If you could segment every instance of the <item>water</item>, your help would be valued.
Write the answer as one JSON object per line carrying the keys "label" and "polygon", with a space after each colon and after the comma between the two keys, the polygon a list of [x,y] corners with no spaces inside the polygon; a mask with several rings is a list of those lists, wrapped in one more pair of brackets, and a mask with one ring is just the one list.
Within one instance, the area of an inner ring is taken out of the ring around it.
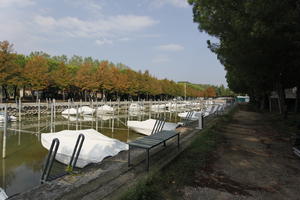
{"label": "water", "polygon": [[[21,122],[12,122],[8,124],[8,128],[6,136],[6,158],[4,159],[0,158],[0,185],[6,192],[10,196],[27,190],[40,184],[40,179],[44,162],[48,153],[46,149],[42,147],[40,140],[40,133],[51,133],[51,121],[50,116],[44,115],[39,121],[37,117],[23,117]],[[128,119],[131,120],[147,120],[151,115],[151,118],[158,118],[158,114],[150,113],[144,113],[141,115],[135,116],[131,116],[124,113],[114,117],[105,116],[96,118],[87,116],[81,117],[77,120],[73,117],[64,117],[57,113],[52,130],[54,132],[68,129],[71,130],[76,130],[92,128],[97,130],[107,136],[126,142],[130,141],[138,137],[142,137],[143,136],[128,129],[125,125]],[[177,122],[178,118],[176,113],[160,113],[159,115],[165,117],[168,121]],[[3,152],[4,136],[3,124],[0,124],[0,140],[1,156]]]}

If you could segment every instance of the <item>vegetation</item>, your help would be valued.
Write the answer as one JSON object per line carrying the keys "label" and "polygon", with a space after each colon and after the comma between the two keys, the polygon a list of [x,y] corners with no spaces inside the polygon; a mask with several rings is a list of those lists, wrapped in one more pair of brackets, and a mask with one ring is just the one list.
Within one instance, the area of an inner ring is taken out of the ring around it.
{"label": "vegetation", "polygon": [[297,87],[297,97],[296,110],[300,111],[300,80],[299,78],[300,70],[299,66],[300,62],[300,37],[299,33],[300,27],[300,0],[260,0],[256,1],[248,0],[241,1],[233,0],[188,0],[193,7],[194,21],[199,23],[199,30],[204,31],[210,35],[215,37],[220,41],[217,43],[207,42],[212,52],[216,53],[221,63],[225,66],[228,85],[234,92],[241,93],[247,93],[252,97],[251,100],[258,103],[263,109],[266,105],[268,97],[272,91],[277,91],[280,102],[279,107],[282,113],[286,112],[286,103],[284,90],[288,88]]}
{"label": "vegetation", "polygon": [[[124,99],[136,98],[147,99],[166,99],[185,95],[185,86],[181,83],[177,83],[171,80],[166,79],[160,80],[151,75],[148,71],[142,72],[136,72],[125,65],[120,63],[114,64],[106,60],[102,61],[97,60],[90,57],[84,58],[78,56],[74,56],[69,59],[66,55],[52,57],[44,52],[34,52],[27,56],[15,53],[13,49],[13,45],[6,41],[0,42],[0,84],[6,100],[13,94],[14,98],[18,97],[20,88],[31,92],[32,98],[63,98],[103,98],[116,100],[117,98]],[[186,93],[186,97],[216,97],[216,87],[212,86],[207,86],[204,88],[197,87],[192,84],[187,84]]]}
{"label": "vegetation", "polygon": [[220,127],[230,122],[236,109],[234,109],[229,113],[222,116],[211,122],[209,126],[202,131],[201,134],[197,134],[190,146],[173,161],[169,164],[161,171],[149,175],[146,179],[142,180],[121,197],[122,200],[134,200],[141,199],[145,200],[160,199],[180,199],[179,189],[185,186],[193,184],[195,173],[202,168],[207,167],[213,157],[212,153],[216,150],[218,144],[219,144],[223,141],[219,131]]}

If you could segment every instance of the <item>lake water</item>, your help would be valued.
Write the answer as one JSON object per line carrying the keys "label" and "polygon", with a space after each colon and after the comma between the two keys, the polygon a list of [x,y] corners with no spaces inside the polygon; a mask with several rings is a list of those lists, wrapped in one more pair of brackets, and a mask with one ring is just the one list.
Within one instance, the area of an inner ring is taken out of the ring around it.
{"label": "lake water", "polygon": [[[12,122],[8,124],[8,128],[6,136],[4,138],[3,122],[0,126],[0,146],[1,150],[0,165],[0,185],[6,192],[10,196],[27,190],[40,184],[40,180],[44,162],[47,156],[48,152],[41,144],[40,139],[40,134],[51,132],[51,121],[50,116],[43,115],[39,121],[37,117],[23,117],[21,122]],[[64,117],[58,113],[56,116],[52,128],[53,132],[69,129],[70,130],[77,130],[93,128],[105,135],[119,140],[125,142],[132,140],[143,136],[129,129],[125,125],[128,119],[131,120],[145,120],[149,118],[158,118],[158,115],[165,117],[167,121],[176,122],[179,120],[176,113],[169,113],[165,112],[160,114],[150,113],[138,113],[138,116],[132,116],[124,113],[114,117],[109,116],[89,117],[91,116],[80,117],[77,121],[75,117]],[[5,150],[6,158],[2,159],[4,149],[3,147],[6,141],[6,147]]]}

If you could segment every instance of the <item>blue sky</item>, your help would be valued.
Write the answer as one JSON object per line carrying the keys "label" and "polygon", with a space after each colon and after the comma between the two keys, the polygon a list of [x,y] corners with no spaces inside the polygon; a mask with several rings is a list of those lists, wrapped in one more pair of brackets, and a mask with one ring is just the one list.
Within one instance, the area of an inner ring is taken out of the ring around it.
{"label": "blue sky", "polygon": [[7,40],[14,44],[14,49],[19,53],[28,54],[33,51],[43,51],[53,56],[65,54],[70,57],[75,54],[85,57],[90,56],[101,60],[106,59],[115,63],[121,62],[136,70],[149,70],[151,74],[159,78],[166,78],[178,81],[189,81],[194,83],[226,84],[224,67],[219,62],[216,57],[207,47],[206,41],[209,39],[217,41],[204,33],[200,33],[197,28],[197,24],[193,23],[191,6],[187,4],[185,0],[61,0],[0,0],[0,41]]}

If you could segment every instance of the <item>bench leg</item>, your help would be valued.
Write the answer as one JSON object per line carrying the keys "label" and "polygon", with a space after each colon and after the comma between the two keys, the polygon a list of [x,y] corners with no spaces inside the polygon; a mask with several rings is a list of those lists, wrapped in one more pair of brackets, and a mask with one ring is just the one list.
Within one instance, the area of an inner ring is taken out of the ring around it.
{"label": "bench leg", "polygon": [[149,149],[146,149],[146,170],[149,171]]}
{"label": "bench leg", "polygon": [[164,141],[163,145],[164,143],[164,147],[166,147],[166,141]]}
{"label": "bench leg", "polygon": [[130,163],[130,152],[131,146],[129,144],[128,155],[128,166],[129,168],[131,164]]}

